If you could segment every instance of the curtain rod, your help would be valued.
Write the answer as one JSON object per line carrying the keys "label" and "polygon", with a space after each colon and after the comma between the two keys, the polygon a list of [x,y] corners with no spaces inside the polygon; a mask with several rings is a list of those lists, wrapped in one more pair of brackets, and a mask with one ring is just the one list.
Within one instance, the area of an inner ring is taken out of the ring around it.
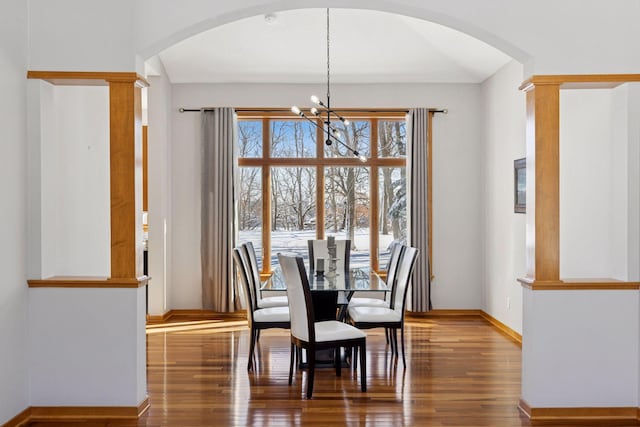
{"label": "curtain rod", "polygon": [[[345,111],[357,113],[369,113],[392,112],[403,112],[407,113],[410,111],[406,109],[345,109]],[[289,111],[289,109],[260,109],[240,108],[236,108],[235,111],[238,112],[253,112],[260,113],[283,112]],[[200,109],[191,109],[182,107],[177,110],[181,113],[188,112],[212,111],[215,108],[211,107],[204,107]],[[435,113],[440,113],[447,114],[449,109],[428,108],[428,111]]]}

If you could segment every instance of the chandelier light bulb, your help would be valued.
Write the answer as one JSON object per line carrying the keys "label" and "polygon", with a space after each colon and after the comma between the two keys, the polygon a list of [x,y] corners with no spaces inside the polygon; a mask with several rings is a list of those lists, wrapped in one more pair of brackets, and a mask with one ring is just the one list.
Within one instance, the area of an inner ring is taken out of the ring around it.
{"label": "chandelier light bulb", "polygon": [[301,110],[296,106],[292,106],[291,109],[291,111],[295,114],[299,115],[301,114]]}
{"label": "chandelier light bulb", "polygon": [[312,95],[310,98],[311,102],[312,102],[317,105],[320,105],[320,101],[318,97],[316,95]]}
{"label": "chandelier light bulb", "polygon": [[351,122],[347,119],[343,119],[343,122],[345,126],[348,126],[350,123]]}
{"label": "chandelier light bulb", "polygon": [[361,155],[359,156],[358,157],[361,162],[366,162],[367,159],[366,158],[364,155]]}
{"label": "chandelier light bulb", "polygon": [[313,107],[310,110],[312,114],[315,114],[313,115],[318,116],[319,112],[317,108]]}

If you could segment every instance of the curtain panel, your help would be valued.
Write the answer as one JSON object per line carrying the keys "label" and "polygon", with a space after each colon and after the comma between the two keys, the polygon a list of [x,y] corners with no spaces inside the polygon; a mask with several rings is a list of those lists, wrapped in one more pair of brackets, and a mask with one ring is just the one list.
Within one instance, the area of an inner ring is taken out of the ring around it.
{"label": "curtain panel", "polygon": [[238,309],[239,298],[236,298],[232,251],[235,244],[234,203],[234,172],[235,162],[234,157],[236,133],[236,122],[234,108],[223,108],[201,110],[201,191],[201,257],[202,279],[202,309],[218,312],[229,312]]}
{"label": "curtain panel", "polygon": [[434,113],[425,108],[416,108],[409,111],[407,120],[408,124],[408,166],[408,192],[410,196],[408,200],[409,244],[419,250],[412,277],[412,290],[410,294],[411,300],[410,309],[415,312],[426,312],[432,309],[430,292],[431,284],[431,276],[429,254],[428,181],[428,161],[429,115]]}

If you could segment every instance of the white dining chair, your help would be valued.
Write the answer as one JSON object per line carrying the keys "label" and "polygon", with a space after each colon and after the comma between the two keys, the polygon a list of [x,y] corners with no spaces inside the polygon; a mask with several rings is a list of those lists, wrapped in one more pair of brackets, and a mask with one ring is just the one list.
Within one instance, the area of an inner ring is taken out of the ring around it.
{"label": "white dining chair", "polygon": [[247,318],[250,330],[250,346],[247,366],[247,370],[251,370],[254,360],[254,353],[260,330],[275,328],[290,329],[290,318],[288,306],[280,307],[258,308],[255,305],[254,291],[252,288],[248,275],[248,268],[242,255],[240,248],[234,248],[233,255],[236,267],[242,283],[245,296],[245,300],[247,312]]}
{"label": "white dining chair", "polygon": [[334,349],[336,375],[340,377],[341,373],[340,347],[354,349],[356,354],[360,354],[360,372],[361,390],[366,392],[366,333],[348,324],[335,320],[315,321],[315,318],[310,288],[304,263],[302,257],[278,254],[278,258],[286,285],[289,305],[291,324],[291,343],[289,377],[289,386],[293,381],[293,370],[298,349],[306,349],[308,367],[306,396],[309,400],[312,396],[314,383],[316,351],[326,349]]}
{"label": "white dining chair", "polygon": [[400,244],[397,244],[392,247],[389,262],[387,266],[387,271],[386,284],[390,291],[384,294],[384,298],[380,298],[364,296],[357,296],[364,293],[357,292],[349,301],[348,308],[364,306],[373,307],[384,307],[389,308],[392,304],[391,300],[393,295],[393,290],[396,283],[396,274],[402,252],[405,246]]}
{"label": "white dining chair", "polygon": [[361,329],[384,328],[391,331],[391,337],[392,349],[398,358],[397,329],[401,329],[401,340],[403,364],[406,369],[406,362],[404,340],[404,321],[406,305],[406,299],[412,273],[418,253],[418,249],[411,247],[405,247],[401,255],[398,268],[396,282],[391,299],[392,303],[390,307],[369,307],[365,306],[357,307],[352,307],[348,309],[348,317],[351,324]]}
{"label": "white dining chair", "polygon": [[259,267],[258,266],[256,253],[252,242],[244,242],[241,246],[248,269],[249,280],[254,290],[256,307],[258,308],[281,307],[286,307],[288,304],[286,295],[278,296],[264,297],[261,288],[262,283],[260,277]]}

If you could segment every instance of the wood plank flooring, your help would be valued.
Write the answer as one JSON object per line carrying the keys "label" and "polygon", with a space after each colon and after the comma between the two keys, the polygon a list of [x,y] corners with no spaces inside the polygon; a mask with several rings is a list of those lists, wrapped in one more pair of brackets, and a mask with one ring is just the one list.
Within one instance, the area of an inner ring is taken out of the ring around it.
{"label": "wood plank flooring", "polygon": [[[262,333],[258,346],[257,363],[253,372],[246,371],[249,335],[245,321],[199,321],[148,326],[148,391],[151,408],[139,421],[123,422],[84,423],[88,426],[177,426],[184,427],[229,426],[277,427],[282,426],[363,426],[371,427],[402,426],[530,426],[529,420],[516,408],[520,397],[521,352],[518,346],[480,317],[409,320],[406,332],[408,366],[406,370],[390,356],[382,330],[367,330],[367,392],[360,392],[358,373],[344,368],[341,377],[336,377],[333,369],[317,369],[313,400],[305,400],[306,373],[297,372],[292,387],[287,384],[289,357],[289,334],[283,330],[269,330]],[[31,423],[33,427],[51,427],[50,423]]]}

